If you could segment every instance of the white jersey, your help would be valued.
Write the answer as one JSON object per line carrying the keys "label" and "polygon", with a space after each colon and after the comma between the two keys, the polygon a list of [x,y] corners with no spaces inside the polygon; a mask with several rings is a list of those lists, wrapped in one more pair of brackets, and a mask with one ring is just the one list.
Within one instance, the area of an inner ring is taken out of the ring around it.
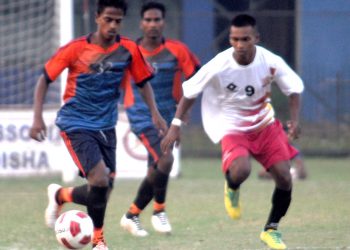
{"label": "white jersey", "polygon": [[232,47],[220,53],[205,65],[191,78],[183,83],[183,90],[185,98],[195,98],[203,91],[202,102],[202,120],[205,131],[213,142],[217,143],[227,134],[239,132],[246,132],[255,131],[274,121],[274,110],[270,103],[271,85],[271,81],[275,82],[284,94],[288,96],[293,93],[301,93],[304,87],[301,79],[285,62],[282,58],[276,55],[262,47],[256,45],[256,54],[253,62],[248,65],[239,65],[233,57],[234,48]]}

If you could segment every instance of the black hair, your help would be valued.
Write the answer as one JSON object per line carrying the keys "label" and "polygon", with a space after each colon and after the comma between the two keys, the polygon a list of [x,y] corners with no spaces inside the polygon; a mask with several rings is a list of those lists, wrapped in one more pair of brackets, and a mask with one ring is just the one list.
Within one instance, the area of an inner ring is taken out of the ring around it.
{"label": "black hair", "polygon": [[112,7],[120,9],[123,11],[124,15],[126,15],[127,9],[127,3],[123,0],[97,0],[96,3],[96,11],[98,15],[102,13],[106,7]]}
{"label": "black hair", "polygon": [[143,4],[140,12],[141,18],[143,18],[144,13],[149,10],[152,9],[157,9],[161,11],[162,13],[162,17],[165,18],[166,10],[165,6],[161,3],[153,1],[149,1],[151,2],[145,2],[147,3]]}
{"label": "black hair", "polygon": [[249,15],[245,14],[241,14],[236,16],[232,19],[231,24],[232,26],[239,27],[252,26],[254,29],[256,26],[256,22],[255,18]]}

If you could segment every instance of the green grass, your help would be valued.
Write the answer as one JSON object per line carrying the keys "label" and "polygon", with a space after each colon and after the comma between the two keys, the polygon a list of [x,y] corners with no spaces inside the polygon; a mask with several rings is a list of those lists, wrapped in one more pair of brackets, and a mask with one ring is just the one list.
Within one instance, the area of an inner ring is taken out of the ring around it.
{"label": "green grass", "polygon": [[[151,208],[147,208],[141,218],[145,227],[150,233],[149,237],[142,239],[132,237],[119,227],[119,220],[130,204],[138,187],[140,180],[117,180],[106,215],[105,228],[106,239],[111,250],[117,249],[188,250],[196,249],[205,250],[228,249],[266,249],[259,240],[259,234],[266,220],[269,211],[273,182],[258,180],[256,176],[259,166],[255,163],[252,174],[248,180],[242,187],[243,218],[237,221],[233,221],[226,216],[223,204],[223,179],[220,168],[220,161],[213,159],[184,159],[182,163],[182,174],[180,178],[171,180],[168,195],[168,206],[167,211],[173,227],[173,232],[171,236],[158,235],[152,230],[150,222]],[[306,159],[306,163],[310,177],[305,181],[296,181],[294,187],[293,201],[287,215],[282,221],[280,227],[285,241],[290,249],[350,249],[350,159],[312,159]],[[60,176],[19,179],[0,179],[1,200],[0,213],[0,250],[15,249],[35,250],[61,249],[56,241],[53,231],[46,228],[43,219],[43,212],[46,206],[46,186],[52,182],[60,182]],[[84,208],[69,204],[65,209],[79,208],[84,210]],[[83,183],[80,179],[77,183]]]}

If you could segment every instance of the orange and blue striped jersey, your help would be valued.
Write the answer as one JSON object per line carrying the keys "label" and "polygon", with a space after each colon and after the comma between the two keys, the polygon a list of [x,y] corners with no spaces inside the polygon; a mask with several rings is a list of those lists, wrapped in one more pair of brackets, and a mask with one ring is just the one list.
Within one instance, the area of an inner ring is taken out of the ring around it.
{"label": "orange and blue striped jersey", "polygon": [[[178,41],[167,39],[163,39],[162,45],[152,51],[147,50],[139,44],[139,48],[144,57],[154,70],[154,76],[150,81],[155,97],[158,109],[169,125],[175,114],[177,104],[182,96],[182,82],[183,78],[188,79],[198,70],[200,66],[199,61],[194,54],[190,51],[186,45]],[[150,112],[135,86],[129,84],[125,90],[124,103],[132,131],[137,134],[146,129],[153,126]]]}
{"label": "orange and blue striped jersey", "polygon": [[124,37],[117,37],[116,41],[113,45],[106,49],[91,43],[91,34],[72,41],[58,50],[45,65],[44,72],[48,83],[54,81],[66,67],[68,70],[68,75],[67,82],[63,98],[65,103],[58,112],[56,120],[56,124],[62,131],[70,131],[78,129],[100,130],[113,128],[116,124],[118,113],[117,105],[120,94],[120,85],[131,85],[125,80],[129,74],[135,79],[135,85],[141,85],[153,76],[153,70],[144,59],[136,43],[133,41]]}

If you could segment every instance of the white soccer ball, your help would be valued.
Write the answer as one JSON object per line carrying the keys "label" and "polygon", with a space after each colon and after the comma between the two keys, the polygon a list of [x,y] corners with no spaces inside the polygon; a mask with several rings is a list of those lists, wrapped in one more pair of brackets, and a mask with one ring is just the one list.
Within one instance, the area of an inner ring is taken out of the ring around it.
{"label": "white soccer ball", "polygon": [[90,243],[93,236],[93,223],[90,217],[84,212],[77,210],[70,210],[65,212],[60,215],[56,221],[55,225],[55,229],[56,237],[59,243],[63,246],[68,249],[80,249],[84,247]]}

